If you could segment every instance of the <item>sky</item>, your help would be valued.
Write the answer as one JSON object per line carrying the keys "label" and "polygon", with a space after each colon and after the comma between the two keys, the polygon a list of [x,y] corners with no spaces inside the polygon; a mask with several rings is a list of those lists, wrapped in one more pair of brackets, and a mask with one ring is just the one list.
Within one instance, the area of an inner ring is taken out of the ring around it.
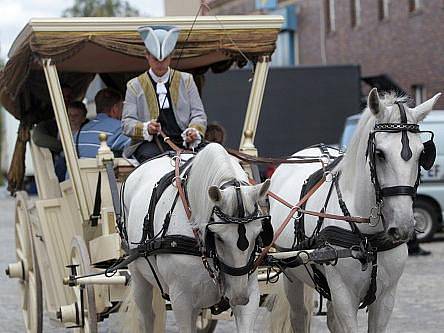
{"label": "sky", "polygon": [[[7,59],[7,54],[15,38],[31,18],[45,18],[60,17],[63,10],[73,5],[74,0],[0,0],[0,10],[1,14],[0,25],[0,55],[3,59]],[[162,16],[164,13],[164,7],[163,0],[128,0],[128,2],[140,12],[141,16]]]}

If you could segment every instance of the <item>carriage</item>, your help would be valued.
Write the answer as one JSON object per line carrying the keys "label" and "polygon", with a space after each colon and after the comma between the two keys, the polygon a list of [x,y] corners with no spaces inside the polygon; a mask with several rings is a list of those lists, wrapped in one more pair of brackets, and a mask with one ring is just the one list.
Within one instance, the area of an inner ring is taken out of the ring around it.
{"label": "carriage", "polygon": [[[108,266],[122,256],[121,240],[116,230],[116,216],[112,198],[114,194],[104,165],[111,162],[118,188],[133,168],[125,159],[114,157],[104,141],[96,159],[77,158],[61,89],[62,84],[71,85],[77,98],[83,98],[90,83],[98,74],[107,85],[122,91],[128,79],[145,70],[144,48],[135,29],[143,25],[176,25],[182,29],[176,52],[173,56],[173,67],[193,73],[199,86],[203,73],[210,69],[216,72],[229,69],[234,62],[242,68],[251,59],[255,70],[239,149],[248,154],[256,154],[254,140],[269,64],[283,19],[279,16],[206,16],[202,17],[142,18],[83,18],[31,19],[17,37],[9,52],[9,59],[1,75],[1,103],[20,123],[17,141],[9,175],[10,190],[15,193],[16,205],[15,229],[17,262],[10,264],[7,269],[8,277],[20,280],[23,315],[27,332],[42,332],[42,318],[44,309],[52,319],[60,319],[65,325],[81,332],[97,332],[97,324],[118,308],[130,277],[127,270],[121,269],[112,277],[97,275],[73,282],[68,276],[95,273]],[[37,146],[30,137],[33,125],[49,117],[55,117],[69,175],[66,181],[58,183],[51,153],[47,148]],[[38,196],[30,197],[22,190],[25,147],[31,150]],[[93,208],[97,194],[101,199],[99,212]],[[208,311],[203,314],[207,323],[212,322]]]}
{"label": "carriage", "polygon": [[[130,276],[128,270],[122,267],[110,276],[103,271],[124,255],[117,226],[118,208],[115,200],[118,188],[133,169],[127,160],[114,157],[102,136],[102,144],[95,159],[77,159],[60,83],[73,85],[77,97],[83,97],[86,89],[97,73],[108,86],[123,90],[125,81],[146,69],[142,44],[135,30],[140,25],[177,25],[182,29],[177,50],[173,57],[177,59],[176,68],[192,72],[199,83],[199,75],[210,69],[217,72],[229,69],[234,62],[241,66],[253,60],[254,74],[239,150],[251,155],[257,154],[254,139],[270,60],[283,19],[278,16],[250,16],[216,17],[207,16],[195,18],[99,18],[31,20],[18,36],[9,53],[10,59],[0,77],[1,101],[8,111],[21,121],[8,183],[16,196],[16,214],[15,225],[17,262],[8,266],[7,275],[20,281],[22,292],[22,307],[27,332],[42,332],[43,303],[50,317],[60,319],[63,323],[79,332],[96,332],[99,323],[120,307]],[[339,265],[327,267],[330,272],[349,266],[348,271],[360,276],[359,285],[361,293],[353,303],[374,304],[369,313],[376,312],[370,326],[378,322],[378,304],[384,304],[384,300],[375,302],[375,297],[381,297],[382,290],[392,298],[391,290],[384,285],[375,290],[377,266],[397,273],[389,282],[395,288],[406,258],[402,254],[409,231],[413,232],[413,212],[404,205],[416,192],[419,165],[430,167],[434,160],[433,140],[421,144],[418,122],[428,114],[439,95],[413,109],[404,108],[402,100],[380,101],[375,90],[370,93],[367,118],[378,117],[386,123],[367,122],[363,132],[369,135],[356,141],[355,157],[349,150],[348,157],[359,159],[360,168],[341,169],[342,174],[361,182],[355,192],[366,190],[377,200],[360,201],[363,217],[350,215],[346,204],[354,201],[355,193],[339,191],[339,174],[330,172],[342,162],[330,163],[330,151],[322,146],[297,155],[290,159],[312,164],[299,172],[283,167],[272,191],[287,191],[292,203],[269,191],[270,197],[277,201],[270,208],[275,228],[274,242],[291,220],[312,219],[371,224],[364,227],[370,234],[354,233],[353,241],[339,249],[330,245],[308,250],[302,247],[294,251],[293,230],[286,229],[287,235],[280,248],[287,251],[266,256],[271,246],[266,246],[257,260],[273,258],[292,269],[312,261],[319,263],[331,262]],[[51,116],[55,117],[67,164],[69,178],[60,184],[56,177],[51,154],[48,149],[37,146],[30,140],[29,145],[33,160],[38,197],[30,198],[22,190],[24,153],[33,124]],[[385,187],[378,183],[377,166],[385,160],[382,150],[377,147],[381,135],[393,142],[389,147],[391,155],[386,155],[398,167],[405,168],[398,174],[408,174],[411,179]],[[379,254],[371,246],[373,234],[391,243],[379,264],[374,263]],[[312,181],[313,188],[295,192],[294,184],[300,187],[319,166],[323,165]],[[214,328],[210,311],[204,310],[200,321],[207,331]],[[383,214],[395,212],[395,208],[406,215],[401,218],[382,219]],[[351,313],[351,309],[337,305],[334,315]],[[243,166],[254,179],[253,167],[245,162]],[[400,120],[388,119],[389,110],[394,110]],[[349,171],[362,172],[365,177],[351,177]],[[382,326],[388,323],[389,313],[381,316]],[[331,202],[323,196],[326,192],[335,193]],[[344,322],[352,326],[356,320],[346,317]],[[320,150],[323,154],[310,158],[314,150]],[[385,204],[384,196],[396,197]],[[259,282],[270,277],[258,274]],[[262,286],[262,293],[270,292],[267,286]],[[354,257],[337,263],[338,258]],[[291,177],[300,179],[293,183],[288,181]],[[414,123],[407,123],[407,113]],[[286,210],[276,207],[278,201]],[[309,196],[314,198],[306,207]],[[294,302],[303,301],[293,297]]]}

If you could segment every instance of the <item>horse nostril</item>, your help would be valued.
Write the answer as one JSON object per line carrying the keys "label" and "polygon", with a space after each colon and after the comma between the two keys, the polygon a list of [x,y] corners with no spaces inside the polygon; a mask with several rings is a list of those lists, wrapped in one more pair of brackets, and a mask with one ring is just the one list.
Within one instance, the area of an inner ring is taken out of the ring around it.
{"label": "horse nostril", "polygon": [[388,234],[395,240],[399,240],[400,238],[400,236],[398,228],[389,228],[388,230]]}

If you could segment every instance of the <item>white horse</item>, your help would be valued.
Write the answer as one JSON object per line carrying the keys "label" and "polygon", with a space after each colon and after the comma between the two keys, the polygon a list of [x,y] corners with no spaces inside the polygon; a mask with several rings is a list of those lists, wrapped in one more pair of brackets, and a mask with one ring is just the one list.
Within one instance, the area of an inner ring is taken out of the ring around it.
{"label": "white horse", "polygon": [[[244,244],[239,247],[238,242],[241,238],[237,223],[225,223],[219,216],[212,216],[213,207],[217,206],[226,217],[236,217],[241,208],[247,217],[257,211],[257,202],[267,194],[270,181],[254,186],[240,186],[240,190],[231,185],[224,186],[235,179],[244,185],[248,183],[248,177],[237,161],[229,156],[223,147],[217,144],[210,144],[197,154],[193,161],[186,183],[186,190],[192,214],[189,222],[183,206],[179,198],[171,215],[171,221],[166,235],[182,235],[193,237],[192,226],[198,229],[204,241],[207,229],[214,233],[214,242],[219,261],[234,268],[246,267],[250,263],[256,240],[262,229],[260,219],[253,219],[247,223],[243,223],[245,234],[242,239]],[[196,320],[201,309],[210,307],[218,303],[222,297],[227,297],[234,313],[238,332],[251,332],[259,304],[259,288],[256,274],[235,276],[220,272],[220,285],[211,279],[199,256],[179,254],[160,254],[147,257],[160,280],[164,292],[170,296],[172,307],[180,332],[196,332]],[[153,187],[162,176],[174,169],[171,157],[164,156],[145,163],[133,172],[126,181],[124,192],[124,205],[127,216],[127,224],[129,243],[139,242],[141,238],[144,218],[147,212]],[[157,287],[156,280],[146,258],[139,258],[130,265],[135,301],[143,316],[142,326],[145,332],[153,332],[155,317],[152,306],[153,286]],[[154,217],[154,235],[159,233],[177,192],[175,186],[168,186],[158,202]],[[213,217],[213,224],[205,228]],[[192,155],[181,155],[187,159]],[[239,194],[242,200],[239,204]]]}
{"label": "white horse", "polygon": [[[385,237],[392,242],[398,242],[399,246],[389,250],[377,253],[376,299],[368,308],[368,333],[385,332],[394,306],[396,288],[407,258],[407,247],[405,243],[413,234],[415,224],[412,207],[412,196],[393,192],[390,196],[384,196],[381,212],[382,220],[375,228],[365,224],[357,224],[361,233],[372,234],[385,231]],[[366,156],[369,134],[374,128],[375,124],[390,123],[400,123],[401,111],[396,102],[406,102],[390,94],[380,99],[376,89],[372,89],[368,97],[368,106],[362,115],[352,140],[342,161],[333,169],[333,173],[340,171],[339,186],[343,198],[351,215],[369,217],[372,209],[376,207],[374,186],[369,165],[370,156]],[[340,259],[336,265],[317,266],[325,275],[331,291],[331,301],[328,306],[327,324],[331,332],[358,332],[357,312],[359,305],[366,295],[370,284],[372,267],[371,263],[365,271],[361,271],[361,263],[355,258]],[[420,134],[413,131],[395,132],[384,131],[375,134],[375,145],[374,156],[377,180],[381,189],[400,186],[414,188],[418,175],[418,162],[424,149]],[[295,332],[308,332],[312,306],[304,303],[303,282],[314,287],[313,283],[304,266],[285,270],[293,282],[285,278],[284,285],[290,307],[290,321]],[[271,191],[282,197],[288,202],[297,204],[304,181],[315,171],[321,167],[318,163],[296,165],[281,165],[273,175]],[[411,109],[404,105],[408,124],[417,124],[427,116],[440,94],[438,94],[429,100]],[[325,182],[308,201],[305,209],[319,212],[324,205],[332,182]],[[270,198],[270,213],[275,231],[289,213],[289,209],[278,202]],[[290,224],[275,243],[282,248],[291,248],[294,238],[294,229]],[[337,190],[333,190],[325,212],[339,215],[343,214],[338,202]],[[311,235],[317,223],[317,217],[305,215],[305,234]],[[337,226],[350,230],[348,222],[325,219],[323,226]],[[319,154],[319,149],[307,149],[295,154],[306,155]],[[412,153],[403,157],[400,150],[409,148]],[[401,136],[407,136],[408,141],[402,145]]]}

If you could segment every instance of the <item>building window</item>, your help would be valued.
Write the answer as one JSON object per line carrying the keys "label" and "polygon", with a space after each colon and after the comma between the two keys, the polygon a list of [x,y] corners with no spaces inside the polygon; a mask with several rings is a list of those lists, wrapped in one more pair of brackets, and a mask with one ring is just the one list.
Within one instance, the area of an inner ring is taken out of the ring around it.
{"label": "building window", "polygon": [[352,27],[356,27],[360,25],[361,19],[361,7],[360,0],[350,0],[351,20],[351,25]]}
{"label": "building window", "polygon": [[421,0],[409,0],[409,12],[414,12],[418,10],[421,6]]}
{"label": "building window", "polygon": [[324,3],[324,10],[326,33],[334,32],[335,30],[335,5],[334,0],[325,0]]}
{"label": "building window", "polygon": [[419,84],[418,85],[414,85],[413,84],[412,89],[414,93],[415,101],[416,105],[418,105],[425,101],[426,99],[426,90],[424,86],[425,85]]}
{"label": "building window", "polygon": [[388,19],[389,15],[389,0],[378,0],[378,14],[379,20],[381,20]]}

